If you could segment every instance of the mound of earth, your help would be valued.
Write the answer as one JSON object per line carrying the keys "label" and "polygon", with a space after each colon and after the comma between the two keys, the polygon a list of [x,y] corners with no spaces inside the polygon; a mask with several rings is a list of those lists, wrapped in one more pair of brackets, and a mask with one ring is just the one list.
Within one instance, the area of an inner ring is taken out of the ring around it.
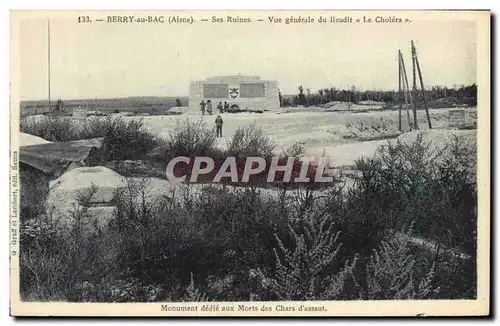
{"label": "mound of earth", "polygon": [[367,101],[361,101],[356,104],[361,105],[367,105],[382,106],[387,104],[384,102],[375,101],[369,100],[365,100]]}
{"label": "mound of earth", "polygon": [[325,107],[324,106],[326,112],[335,111],[347,111],[351,109],[352,103],[348,102],[341,102],[331,106]]}
{"label": "mound of earth", "polygon": [[325,104],[321,105],[321,107],[326,109],[327,108],[333,107],[334,106],[340,103],[343,103],[339,101],[332,101],[330,102],[329,102]]}
{"label": "mound of earth", "polygon": [[382,119],[384,118],[377,119],[369,118],[365,117],[364,119],[359,119],[351,123],[351,122],[346,123],[345,127],[340,134],[343,139],[351,139],[361,141],[395,138],[401,134],[396,123],[391,119]]}
{"label": "mound of earth", "polygon": [[166,113],[168,115],[177,115],[186,113],[189,109],[189,107],[170,107]]}

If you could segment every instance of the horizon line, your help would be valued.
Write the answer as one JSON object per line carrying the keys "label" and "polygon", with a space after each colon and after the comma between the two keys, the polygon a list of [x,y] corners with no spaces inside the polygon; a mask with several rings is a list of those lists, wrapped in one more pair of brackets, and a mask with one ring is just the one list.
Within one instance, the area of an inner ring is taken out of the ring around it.
{"label": "horizon line", "polygon": [[[133,98],[180,98],[185,97],[190,98],[189,94],[184,95],[168,95],[164,96],[160,95],[132,95],[128,96],[106,97],[93,97],[72,98],[63,100],[63,97],[57,97],[64,101],[85,101],[108,100],[130,99]],[[428,86],[424,88],[429,91],[432,87],[444,87],[448,89],[452,89],[464,87],[468,87],[474,85],[478,86],[476,82],[471,83],[463,84],[453,84],[457,87],[451,87],[447,85],[438,85]],[[398,88],[390,89],[369,89],[363,90],[363,88],[356,88],[356,91],[363,93],[366,92],[398,92]],[[322,88],[311,89],[314,91],[314,94],[317,94],[318,90],[330,89],[334,88],[337,90],[343,91],[344,90],[349,91],[349,88],[324,87]],[[26,99],[24,100],[18,100],[21,102],[49,102],[49,99]],[[299,93],[282,93],[282,96],[297,96]],[[304,89],[308,89],[305,86]],[[357,85],[352,85],[355,87]]]}

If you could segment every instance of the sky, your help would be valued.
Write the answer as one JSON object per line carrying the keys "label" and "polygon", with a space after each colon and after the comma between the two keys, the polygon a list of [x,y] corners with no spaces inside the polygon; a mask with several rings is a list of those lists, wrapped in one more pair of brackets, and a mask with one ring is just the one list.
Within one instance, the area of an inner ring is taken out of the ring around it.
{"label": "sky", "polygon": [[[270,24],[264,14],[265,21],[247,24],[198,22],[191,24],[118,24],[102,23],[77,24],[74,18],[51,18],[51,99],[106,98],[136,96],[188,96],[189,81],[220,75],[256,75],[264,79],[277,80],[283,94],[295,94],[299,85],[314,91],[326,87],[349,88],[353,85],[361,90],[396,89],[398,85],[397,50],[402,49],[408,75],[411,84],[411,63],[410,40],[415,40],[425,85],[466,85],[476,82],[476,24],[471,20],[414,20],[407,24]],[[48,99],[48,47],[46,19],[20,20],[18,37],[19,45],[20,100]],[[219,12],[220,17],[228,16]]]}

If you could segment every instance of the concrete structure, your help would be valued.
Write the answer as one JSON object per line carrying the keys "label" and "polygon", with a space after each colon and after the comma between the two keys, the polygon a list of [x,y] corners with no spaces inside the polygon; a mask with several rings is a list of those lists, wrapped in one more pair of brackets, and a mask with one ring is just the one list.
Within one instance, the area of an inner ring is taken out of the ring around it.
{"label": "concrete structure", "polygon": [[214,113],[218,113],[216,107],[219,102],[228,102],[230,107],[236,106],[242,109],[276,110],[280,106],[277,81],[263,80],[256,76],[233,75],[235,76],[221,76],[211,77],[204,80],[190,82],[189,97],[189,105],[191,110],[195,109],[200,110],[200,102],[203,101],[211,100],[213,107]]}

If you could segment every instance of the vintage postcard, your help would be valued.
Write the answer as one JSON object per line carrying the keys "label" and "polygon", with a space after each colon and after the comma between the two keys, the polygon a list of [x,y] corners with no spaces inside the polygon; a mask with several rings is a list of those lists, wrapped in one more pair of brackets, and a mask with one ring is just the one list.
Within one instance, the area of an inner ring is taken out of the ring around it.
{"label": "vintage postcard", "polygon": [[11,315],[21,316],[482,316],[490,314],[490,11],[100,11],[11,11],[11,166],[10,231]]}

